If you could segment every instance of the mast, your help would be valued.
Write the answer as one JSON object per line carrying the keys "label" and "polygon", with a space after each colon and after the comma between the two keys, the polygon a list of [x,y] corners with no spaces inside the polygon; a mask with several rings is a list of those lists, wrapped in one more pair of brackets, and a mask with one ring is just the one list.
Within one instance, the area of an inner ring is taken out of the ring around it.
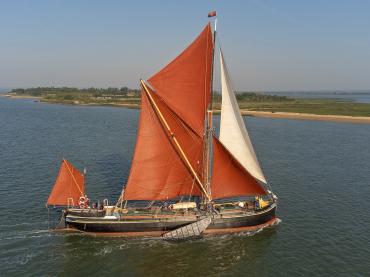
{"label": "mast", "polygon": [[207,108],[207,111],[205,127],[205,163],[204,182],[206,185],[207,194],[211,197],[211,199],[206,199],[206,203],[212,199],[211,187],[211,163],[212,141],[212,136],[213,104],[213,78],[214,66],[215,50],[215,46],[217,26],[217,22],[216,11],[213,11],[208,14],[208,17],[215,17],[214,25],[213,38],[212,61],[211,67],[210,88],[210,101]]}

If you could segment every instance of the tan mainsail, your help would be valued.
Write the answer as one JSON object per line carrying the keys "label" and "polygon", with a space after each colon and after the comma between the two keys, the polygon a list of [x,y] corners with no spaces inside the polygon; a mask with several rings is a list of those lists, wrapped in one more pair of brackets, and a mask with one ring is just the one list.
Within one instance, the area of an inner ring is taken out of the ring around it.
{"label": "tan mainsail", "polygon": [[266,184],[266,179],[262,171],[258,161],[252,144],[239,109],[233,90],[227,67],[223,58],[222,52],[220,52],[221,75],[222,89],[222,102],[220,128],[220,140],[222,143],[241,165],[253,176],[260,181]]}

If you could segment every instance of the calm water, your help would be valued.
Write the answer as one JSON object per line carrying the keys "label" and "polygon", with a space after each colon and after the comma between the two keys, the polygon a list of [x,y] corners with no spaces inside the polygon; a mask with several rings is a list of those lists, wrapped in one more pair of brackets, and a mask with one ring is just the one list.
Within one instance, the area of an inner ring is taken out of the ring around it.
{"label": "calm water", "polygon": [[[61,158],[65,157],[80,168],[87,167],[87,192],[93,199],[107,197],[112,201],[116,199],[128,175],[135,139],[138,114],[137,110],[103,107],[84,107],[41,104],[26,100],[0,99],[0,276],[75,276],[79,275],[90,276],[122,275],[130,276],[290,276],[334,275],[341,276],[370,276],[370,203],[368,199],[370,191],[370,152],[369,147],[370,125],[274,119],[248,118],[248,125],[264,170],[280,200],[278,213],[282,221],[277,227],[254,234],[225,235],[177,243],[165,242],[159,239],[135,239],[95,237],[83,235],[53,233],[48,231],[48,213],[44,206],[57,172]],[[51,211],[50,218],[55,221],[57,217],[56,211]]]}

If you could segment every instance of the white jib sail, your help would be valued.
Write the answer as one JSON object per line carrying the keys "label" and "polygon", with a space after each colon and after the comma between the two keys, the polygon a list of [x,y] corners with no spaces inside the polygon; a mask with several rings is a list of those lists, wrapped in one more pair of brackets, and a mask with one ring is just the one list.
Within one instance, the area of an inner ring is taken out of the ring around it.
{"label": "white jib sail", "polygon": [[222,91],[222,104],[221,111],[220,134],[220,140],[229,151],[250,174],[258,180],[266,184],[267,183],[256,156],[249,136],[240,112],[232,87],[231,82],[227,68],[223,58],[222,52],[220,52],[221,75]]}

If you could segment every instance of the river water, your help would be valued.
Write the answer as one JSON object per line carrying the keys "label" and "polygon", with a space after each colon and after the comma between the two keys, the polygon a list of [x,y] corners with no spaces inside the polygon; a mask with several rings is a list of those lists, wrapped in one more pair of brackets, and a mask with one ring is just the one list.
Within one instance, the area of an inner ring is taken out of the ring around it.
{"label": "river water", "polygon": [[264,171],[280,201],[278,212],[281,222],[278,226],[253,234],[222,235],[181,242],[168,242],[157,239],[139,238],[135,239],[100,237],[75,234],[61,234],[48,231],[48,226],[58,220],[58,212],[51,210],[49,216],[44,206],[58,171],[61,158],[66,158],[79,168],[87,167],[87,193],[94,199],[107,197],[111,202],[117,199],[128,175],[135,140],[138,117],[138,110],[107,107],[70,106],[36,103],[31,100],[0,99],[0,276],[104,276],[108,275],[135,276],[222,276],[370,276],[370,200],[370,152],[369,148],[370,126],[342,123],[260,118],[246,118],[247,124]]}

